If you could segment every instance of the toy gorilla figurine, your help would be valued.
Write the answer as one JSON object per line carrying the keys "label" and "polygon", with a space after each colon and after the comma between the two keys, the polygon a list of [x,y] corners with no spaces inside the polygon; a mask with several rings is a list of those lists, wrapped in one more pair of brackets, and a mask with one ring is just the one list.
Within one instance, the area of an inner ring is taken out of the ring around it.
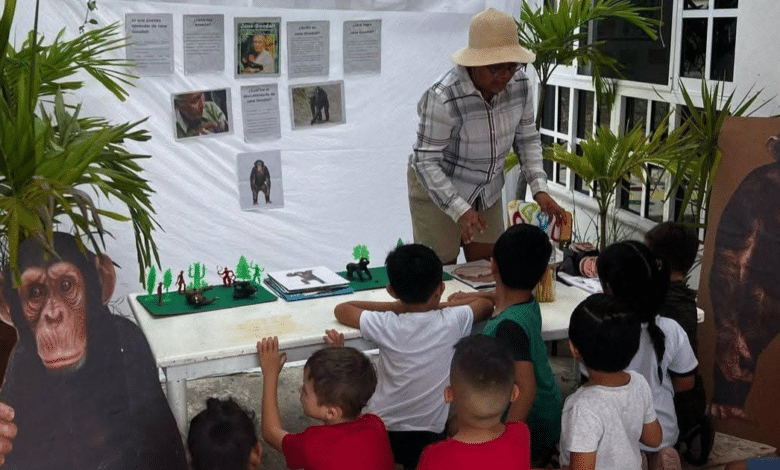
{"label": "toy gorilla figurine", "polygon": [[777,161],[756,168],[745,177],[731,197],[722,214],[717,229],[714,254],[709,286],[716,330],[715,379],[712,413],[721,417],[745,417],[744,404],[751,388],[758,357],[780,331],[780,231],[780,140],[780,133],[767,141],[767,152]]}
{"label": "toy gorilla figurine", "polygon": [[250,185],[253,196],[253,205],[258,205],[258,195],[259,191],[264,192],[266,204],[271,203],[270,197],[271,185],[271,180],[269,171],[262,160],[256,160],[252,168],[250,175]]}
{"label": "toy gorilla figurine", "polygon": [[9,269],[3,273],[0,318],[16,327],[19,340],[11,355],[0,397],[0,401],[14,408],[18,434],[12,440],[13,449],[5,458],[5,469],[133,469],[187,470],[187,465],[183,445],[174,418],[162,392],[154,358],[144,335],[134,323],[123,317],[111,314],[105,305],[112,295],[116,280],[112,262],[108,256],[81,252],[73,236],[62,233],[54,233],[54,248],[61,258],[46,253],[34,237],[29,238],[19,246],[20,288],[13,289]]}

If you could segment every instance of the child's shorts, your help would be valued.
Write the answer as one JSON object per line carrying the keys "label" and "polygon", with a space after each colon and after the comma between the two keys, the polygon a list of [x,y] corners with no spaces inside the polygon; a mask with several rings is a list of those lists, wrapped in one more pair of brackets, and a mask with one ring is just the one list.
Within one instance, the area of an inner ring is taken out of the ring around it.
{"label": "child's shorts", "polygon": [[436,433],[428,431],[388,431],[389,440],[393,456],[395,463],[400,464],[406,469],[413,469],[417,468],[418,462],[424,448],[430,444],[445,440],[447,436],[445,432],[440,433]]}
{"label": "child's shorts", "polygon": [[[419,181],[417,176],[412,167],[407,166],[407,178],[413,233],[415,243],[420,243],[433,249],[442,261],[446,263],[457,259],[461,245],[461,230],[460,225],[438,207],[431,199],[426,189]],[[493,244],[504,231],[504,212],[501,199],[492,206],[478,213],[485,220],[487,227],[481,232],[476,233],[473,242]]]}

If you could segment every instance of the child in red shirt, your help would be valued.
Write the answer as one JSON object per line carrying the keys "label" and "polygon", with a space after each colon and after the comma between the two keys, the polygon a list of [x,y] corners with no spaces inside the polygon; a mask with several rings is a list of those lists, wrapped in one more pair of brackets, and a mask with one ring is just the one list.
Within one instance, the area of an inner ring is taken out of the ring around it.
{"label": "child in red shirt", "polygon": [[262,423],[262,437],[269,445],[284,454],[288,469],[322,470],[394,470],[394,465],[387,432],[381,420],[375,415],[369,414],[361,415],[361,411],[375,390],[377,379],[373,365],[367,357],[355,349],[347,347],[329,347],[317,351],[308,359],[304,368],[304,382],[300,390],[300,399],[305,415],[323,422],[321,426],[313,426],[298,434],[290,434],[282,428],[277,397],[278,378],[287,354],[279,354],[278,339],[274,337],[261,340],[256,344],[263,376]]}
{"label": "child in red shirt", "polygon": [[450,384],[444,391],[445,402],[452,403],[456,411],[457,432],[451,439],[428,446],[423,452],[417,470],[470,470],[477,468],[516,470],[530,470],[530,431],[524,422],[501,423],[501,416],[510,403],[518,399],[520,391],[515,383],[513,362],[507,351],[501,347],[495,338],[483,335],[476,335],[463,338],[456,344],[450,372]]}

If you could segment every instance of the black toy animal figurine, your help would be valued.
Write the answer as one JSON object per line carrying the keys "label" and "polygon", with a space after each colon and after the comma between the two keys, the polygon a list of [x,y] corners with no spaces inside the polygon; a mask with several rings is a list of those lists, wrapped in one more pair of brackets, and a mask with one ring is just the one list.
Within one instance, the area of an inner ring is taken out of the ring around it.
{"label": "black toy animal figurine", "polygon": [[201,288],[192,290],[186,290],[183,292],[187,303],[197,308],[198,307],[211,304],[219,298],[215,298],[207,299],[202,293],[213,288],[210,286],[206,286]]}
{"label": "black toy animal figurine", "polygon": [[362,275],[364,272],[369,280],[373,279],[369,269],[368,268],[369,260],[363,256],[357,263],[348,263],[346,266],[346,275],[349,280],[353,280],[353,274],[357,274],[359,280],[364,280]]}
{"label": "black toy animal figurine", "polygon": [[255,294],[259,289],[249,281],[234,281],[233,284],[233,299],[235,300],[248,298]]}

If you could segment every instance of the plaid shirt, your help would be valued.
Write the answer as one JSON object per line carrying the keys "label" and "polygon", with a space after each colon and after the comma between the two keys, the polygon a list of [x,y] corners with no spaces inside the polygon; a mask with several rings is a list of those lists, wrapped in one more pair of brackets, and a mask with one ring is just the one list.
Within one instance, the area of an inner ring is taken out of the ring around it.
{"label": "plaid shirt", "polygon": [[456,221],[472,206],[478,210],[484,210],[499,201],[504,183],[504,161],[511,147],[519,157],[523,171],[533,194],[547,190],[546,175],[543,169],[540,138],[534,122],[534,103],[529,91],[528,77],[519,69],[505,89],[487,102],[473,84],[466,68],[458,65],[449,71],[424,94],[418,104],[419,123],[416,141],[408,162],[436,205]]}

